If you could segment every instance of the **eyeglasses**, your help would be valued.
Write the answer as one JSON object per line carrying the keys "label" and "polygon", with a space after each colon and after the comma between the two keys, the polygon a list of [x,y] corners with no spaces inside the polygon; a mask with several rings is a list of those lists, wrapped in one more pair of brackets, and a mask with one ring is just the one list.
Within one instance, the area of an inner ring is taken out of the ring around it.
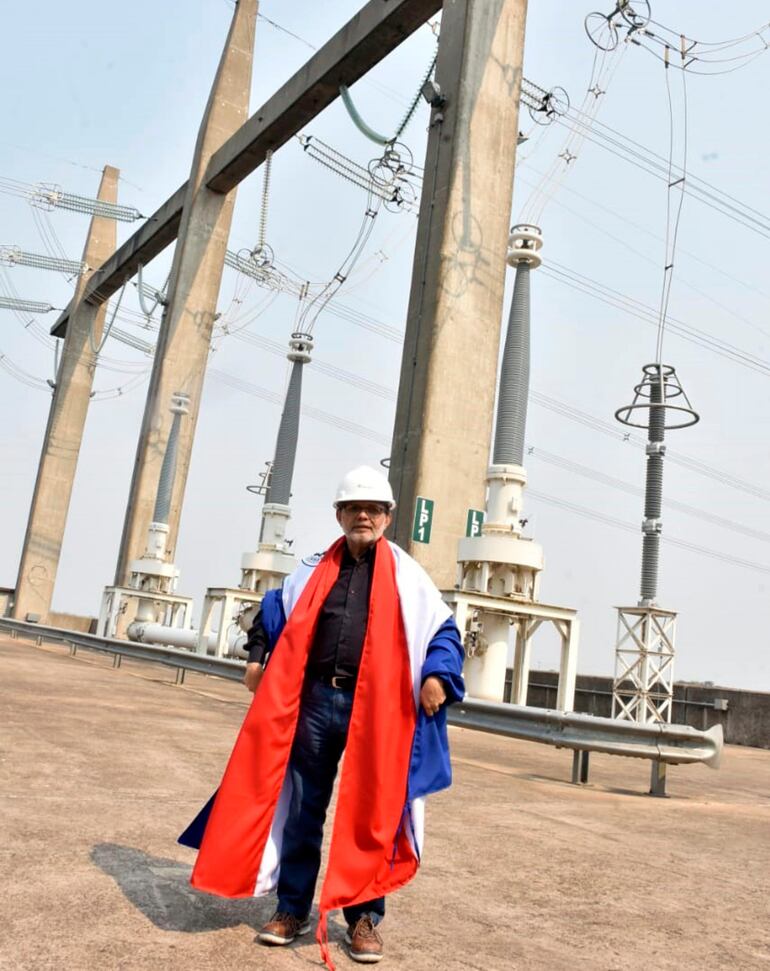
{"label": "eyeglasses", "polygon": [[377,519],[385,515],[389,511],[385,506],[376,504],[347,503],[340,507],[342,511],[355,517],[363,513],[372,520]]}

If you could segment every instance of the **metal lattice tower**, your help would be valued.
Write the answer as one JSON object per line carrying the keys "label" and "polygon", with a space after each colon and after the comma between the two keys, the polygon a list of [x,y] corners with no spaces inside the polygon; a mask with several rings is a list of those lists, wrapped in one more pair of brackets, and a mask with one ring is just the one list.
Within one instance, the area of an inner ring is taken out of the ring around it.
{"label": "metal lattice tower", "polygon": [[[636,386],[633,402],[615,412],[617,420],[628,426],[648,429],[644,518],[641,526],[643,537],[639,603],[634,607],[618,607],[615,674],[613,686],[613,717],[639,722],[671,722],[672,714],[676,612],[660,608],[657,603],[660,543],[662,531],[662,499],[664,440],[666,431],[687,427],[698,422],[699,417],[692,407],[672,366],[656,363],[643,366],[642,381]],[[648,414],[646,422],[639,420],[644,411]]]}

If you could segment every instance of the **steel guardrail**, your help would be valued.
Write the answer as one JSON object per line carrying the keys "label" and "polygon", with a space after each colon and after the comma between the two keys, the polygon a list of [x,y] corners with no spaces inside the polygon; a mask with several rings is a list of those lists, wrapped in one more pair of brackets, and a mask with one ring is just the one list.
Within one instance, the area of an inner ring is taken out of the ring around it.
{"label": "steel guardrail", "polygon": [[[720,724],[702,732],[684,725],[644,724],[583,714],[484,701],[467,698],[448,709],[448,723],[455,726],[586,753],[590,751],[648,760],[665,764],[689,764],[701,762],[713,768],[719,767],[724,735]],[[0,617],[0,630],[31,638],[109,654],[166,665],[182,671],[190,671],[240,682],[243,677],[244,661],[223,659],[179,649],[109,638]]]}
{"label": "steel guardrail", "polygon": [[96,651],[122,657],[162,664],[167,666],[235,681],[243,681],[243,661],[217,658],[181,649],[103,637],[86,633],[44,626],[39,624],[14,620],[0,617],[0,630],[7,630],[16,636],[20,634],[38,640],[64,644],[71,647]]}
{"label": "steel guardrail", "polygon": [[722,726],[718,725],[704,732],[688,726],[661,723],[645,724],[584,714],[477,700],[468,698],[448,709],[448,722],[453,725],[577,751],[587,751],[652,760],[669,764],[688,764],[701,762],[715,769],[719,766],[723,744]]}

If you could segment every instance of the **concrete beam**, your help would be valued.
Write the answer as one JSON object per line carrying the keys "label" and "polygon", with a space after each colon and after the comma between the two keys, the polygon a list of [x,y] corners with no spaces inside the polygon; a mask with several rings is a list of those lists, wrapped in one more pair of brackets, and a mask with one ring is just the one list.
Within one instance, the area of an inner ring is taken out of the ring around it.
{"label": "concrete beam", "polygon": [[442,7],[441,0],[371,0],[333,37],[271,98],[247,122],[212,158],[206,178],[209,188],[226,193],[257,168],[263,161],[267,150],[280,147],[338,97],[340,85],[350,86],[423,24]]}
{"label": "concrete beam", "polygon": [[[212,157],[205,175],[205,185],[214,191],[227,193],[261,164],[268,149],[276,150],[296,134],[336,98],[341,84],[350,86],[386,56],[442,7],[441,0],[371,0],[335,35],[235,133]],[[138,264],[146,265],[178,235],[186,182],[120,249],[88,286],[83,299],[93,303],[104,302],[135,274]],[[50,333],[62,338],[66,333],[70,309],[66,308],[56,321]]]}

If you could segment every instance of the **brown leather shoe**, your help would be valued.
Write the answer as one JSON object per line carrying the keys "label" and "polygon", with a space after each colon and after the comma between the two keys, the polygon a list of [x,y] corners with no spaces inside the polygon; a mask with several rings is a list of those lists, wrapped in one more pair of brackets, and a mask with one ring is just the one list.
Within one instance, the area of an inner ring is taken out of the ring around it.
{"label": "brown leather shoe", "polygon": [[301,919],[294,915],[282,912],[276,912],[270,921],[266,923],[258,935],[258,940],[264,944],[276,946],[288,945],[298,936],[306,934],[310,930],[311,924],[309,917]]}
{"label": "brown leather shoe", "polygon": [[383,958],[383,941],[369,916],[363,916],[353,925],[349,925],[346,937],[346,942],[349,946],[349,954],[352,959],[361,963],[377,963]]}

